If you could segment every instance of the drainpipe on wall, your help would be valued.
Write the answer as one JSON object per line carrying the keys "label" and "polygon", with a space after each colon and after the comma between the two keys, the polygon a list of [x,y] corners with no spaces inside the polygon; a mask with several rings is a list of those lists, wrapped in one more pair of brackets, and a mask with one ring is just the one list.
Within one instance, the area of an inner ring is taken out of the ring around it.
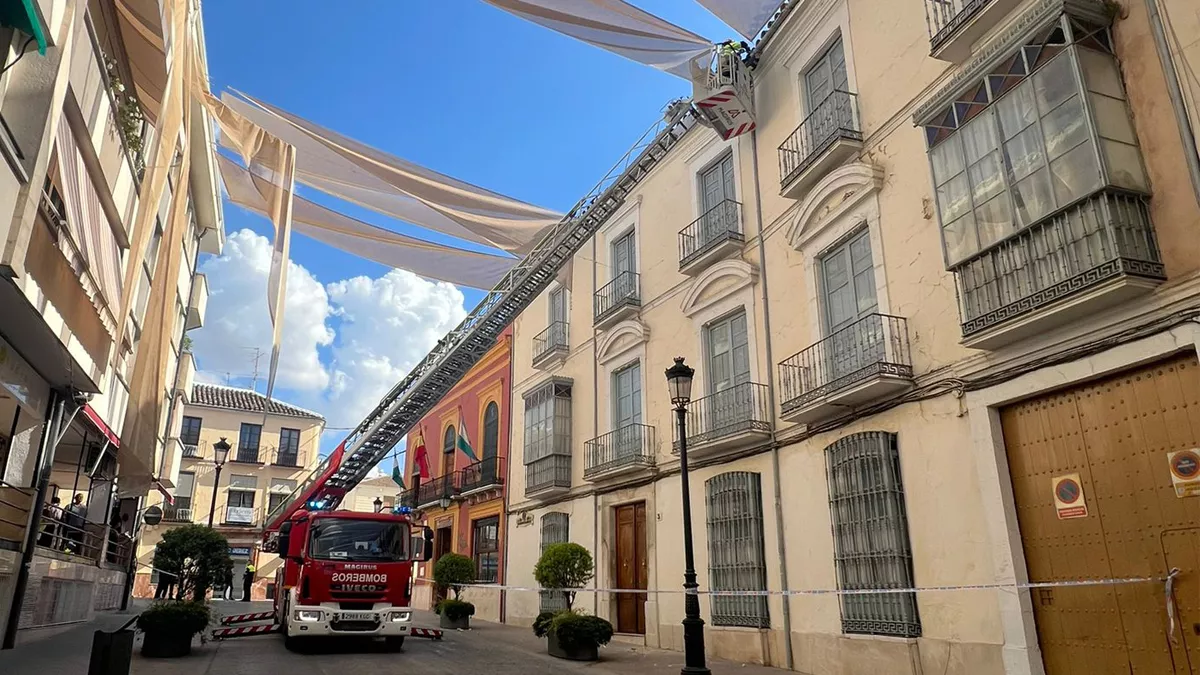
{"label": "drainpipe on wall", "polygon": [[29,519],[19,567],[1,649],[12,649],[15,645],[26,590],[41,522],[42,506],[46,500],[56,446],[62,430],[66,401],[60,392],[53,390],[35,461],[35,473],[33,483],[37,488]]}
{"label": "drainpipe on wall", "polygon": [[1160,62],[1163,68],[1168,92],[1181,139],[1193,190],[1198,203],[1200,203],[1200,150],[1198,150],[1196,140],[1184,102],[1178,76],[1167,41],[1162,18],[1159,11],[1157,0],[1145,0],[1154,41]]}
{"label": "drainpipe on wall", "polygon": [[[593,398],[593,433],[598,435],[598,412],[599,406],[598,383],[599,371],[598,360],[598,333],[593,326],[592,352],[593,384],[595,391]],[[599,532],[603,518],[599,508],[598,494],[593,489],[593,510],[594,514],[593,533],[593,554],[598,560],[599,556]],[[596,292],[598,280],[597,273],[598,262],[597,255],[596,235],[594,233],[591,239],[592,284],[593,298]],[[593,593],[593,615],[598,616],[599,593]]]}
{"label": "drainpipe on wall", "polygon": [[[775,411],[776,391],[774,373],[774,360],[772,346],[767,272],[766,265],[764,224],[761,205],[762,195],[760,180],[757,130],[751,130],[752,166],[758,234],[758,247],[763,313],[763,323],[767,364],[767,380],[769,403],[774,506],[775,510],[777,544],[780,557],[780,577],[781,589],[788,590],[787,561],[783,519],[784,515],[781,494],[780,452],[775,421]],[[794,666],[791,638],[790,597],[784,594],[782,601],[785,663],[787,670],[792,670]]]}

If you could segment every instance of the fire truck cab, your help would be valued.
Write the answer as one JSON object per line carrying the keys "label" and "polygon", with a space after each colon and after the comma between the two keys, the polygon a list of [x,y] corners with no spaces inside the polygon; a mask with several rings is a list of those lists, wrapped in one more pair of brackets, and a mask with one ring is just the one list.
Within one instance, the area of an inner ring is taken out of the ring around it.
{"label": "fire truck cab", "polygon": [[412,626],[411,600],[414,562],[430,560],[432,552],[432,531],[427,528],[414,536],[410,517],[402,513],[367,513],[347,511],[326,511],[311,507],[298,510],[279,527],[276,546],[283,563],[276,573],[274,612],[288,649],[297,649],[305,640],[334,637],[381,637],[394,647],[402,645]]}

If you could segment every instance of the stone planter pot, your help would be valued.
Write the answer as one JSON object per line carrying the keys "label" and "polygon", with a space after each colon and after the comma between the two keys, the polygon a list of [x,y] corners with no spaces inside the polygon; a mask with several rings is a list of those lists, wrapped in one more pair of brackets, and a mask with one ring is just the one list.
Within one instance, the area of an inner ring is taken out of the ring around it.
{"label": "stone planter pot", "polygon": [[146,632],[141,650],[142,656],[150,658],[177,658],[189,655],[191,651],[192,641],[192,636],[174,633]]}
{"label": "stone planter pot", "polygon": [[456,619],[450,619],[444,614],[439,615],[439,624],[441,628],[450,630],[457,629],[468,630],[470,627],[470,617],[467,616]]}
{"label": "stone planter pot", "polygon": [[552,630],[547,635],[547,642],[548,654],[557,658],[575,661],[597,661],[599,657],[598,652],[598,645],[594,644],[585,645],[561,644]]}

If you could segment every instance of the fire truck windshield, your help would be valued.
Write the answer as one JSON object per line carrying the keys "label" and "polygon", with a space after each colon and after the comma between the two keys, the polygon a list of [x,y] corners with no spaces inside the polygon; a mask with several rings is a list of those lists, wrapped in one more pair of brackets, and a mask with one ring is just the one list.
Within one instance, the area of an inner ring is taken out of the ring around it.
{"label": "fire truck windshield", "polygon": [[404,561],[408,559],[409,529],[407,524],[380,521],[327,518],[316,521],[312,529],[309,550],[313,559],[343,561],[378,562]]}

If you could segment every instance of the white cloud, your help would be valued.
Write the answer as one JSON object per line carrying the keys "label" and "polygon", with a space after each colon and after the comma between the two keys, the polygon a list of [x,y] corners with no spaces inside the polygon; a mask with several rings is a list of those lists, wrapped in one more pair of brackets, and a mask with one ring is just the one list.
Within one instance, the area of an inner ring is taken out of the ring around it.
{"label": "white cloud", "polygon": [[[270,321],[267,312],[266,283],[270,265],[271,245],[266,238],[248,229],[243,229],[229,236],[221,256],[207,260],[200,268],[207,276],[210,294],[204,327],[197,331],[194,340],[199,367],[222,382],[227,372],[235,378],[245,377],[254,369],[254,348],[260,348],[264,354],[259,363],[260,382],[264,382],[269,363],[272,338]],[[284,327],[276,386],[297,391],[317,392],[329,387],[330,373],[320,361],[318,347],[330,345],[335,335],[326,322],[332,311],[325,288],[303,267],[291,262],[285,303]]]}
{"label": "white cloud", "polygon": [[[294,263],[290,267],[281,359],[276,382],[280,398],[325,414],[329,427],[352,427],[466,314],[463,294],[452,284],[430,282],[404,270],[393,270],[378,279],[361,276],[322,285],[303,267]],[[197,381],[224,382],[226,372],[243,379],[252,368],[253,348],[270,349],[270,328],[266,307],[266,282],[271,249],[267,238],[245,229],[228,237],[222,256],[208,260],[201,269],[208,274],[210,297],[205,326],[195,334],[194,344],[200,368]],[[260,361],[260,374],[267,372],[269,354]],[[260,375],[259,391],[264,391],[264,375]],[[321,357],[323,347],[328,347],[325,362]],[[344,431],[330,432],[340,437]]]}
{"label": "white cloud", "polygon": [[438,340],[465,317],[463,293],[451,284],[429,282],[405,270],[393,270],[375,280],[362,276],[329,284],[327,289],[341,322],[333,351],[334,359],[329,397],[335,409],[347,417],[336,422],[331,418],[330,425],[343,426],[354,424],[432,348]]}

